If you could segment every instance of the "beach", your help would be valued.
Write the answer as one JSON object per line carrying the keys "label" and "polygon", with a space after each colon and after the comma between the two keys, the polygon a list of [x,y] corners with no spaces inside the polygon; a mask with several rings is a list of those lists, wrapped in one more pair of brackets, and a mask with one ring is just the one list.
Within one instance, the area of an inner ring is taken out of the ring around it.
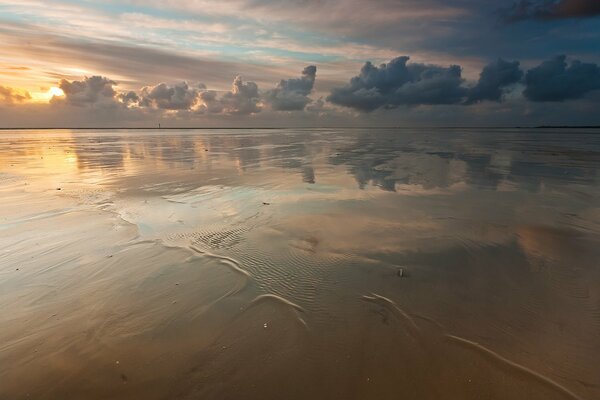
{"label": "beach", "polygon": [[365,129],[0,130],[0,398],[5,399],[513,399],[592,399],[600,397],[600,170],[600,129]]}

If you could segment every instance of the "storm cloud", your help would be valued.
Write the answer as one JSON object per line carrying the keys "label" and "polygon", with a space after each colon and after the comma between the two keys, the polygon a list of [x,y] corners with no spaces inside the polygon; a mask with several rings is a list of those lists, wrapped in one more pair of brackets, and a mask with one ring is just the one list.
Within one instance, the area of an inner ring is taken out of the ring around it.
{"label": "storm cloud", "polygon": [[365,63],[358,76],[353,77],[346,86],[333,89],[327,100],[335,104],[369,112],[381,107],[388,108],[393,108],[404,105],[410,106],[459,103],[467,93],[467,89],[462,86],[461,67],[457,65],[452,65],[448,67],[415,63],[408,64],[409,56],[402,56],[392,60],[387,64],[382,64],[378,67],[369,62]]}
{"label": "storm cloud", "polygon": [[542,63],[538,66],[531,69],[525,74],[525,83],[526,87],[523,93],[526,98],[535,102],[559,102],[571,99],[578,99],[583,97],[589,92],[600,89],[600,68],[597,64],[591,63],[585,63],[578,60],[572,60],[569,66],[566,60],[566,56],[562,55]]}
{"label": "storm cloud", "polygon": [[484,67],[475,86],[467,87],[461,76],[461,67],[454,65],[449,67],[421,64],[407,64],[408,57],[400,57],[378,67],[368,62],[362,68],[359,75],[352,78],[347,86],[333,88],[327,100],[335,104],[366,112],[381,108],[388,109],[403,106],[432,105],[449,105],[456,104],[471,105],[485,101],[502,102],[505,94],[522,84],[525,88],[522,93],[526,100],[534,102],[558,102],[583,98],[590,92],[600,89],[600,67],[594,63],[585,63],[575,59],[568,65],[566,56],[562,55],[546,61],[524,73],[518,61],[507,61],[500,58]]}
{"label": "storm cloud", "polygon": [[486,100],[498,102],[502,100],[503,89],[520,81],[523,76],[523,71],[519,68],[520,63],[517,61],[509,62],[499,58],[497,61],[485,66],[480,74],[479,80],[475,86],[469,90],[465,104],[472,104]]}
{"label": "storm cloud", "polygon": [[286,111],[303,110],[311,100],[308,96],[311,92],[315,84],[317,66],[308,66],[303,70],[301,78],[294,78],[280,81],[275,89],[267,91],[265,95],[265,99],[271,106],[273,110],[280,111]]}
{"label": "storm cloud", "polygon": [[532,19],[544,20],[574,18],[588,18],[600,15],[600,3],[596,0],[522,0],[515,3],[509,8],[500,11],[505,20],[511,22]]}

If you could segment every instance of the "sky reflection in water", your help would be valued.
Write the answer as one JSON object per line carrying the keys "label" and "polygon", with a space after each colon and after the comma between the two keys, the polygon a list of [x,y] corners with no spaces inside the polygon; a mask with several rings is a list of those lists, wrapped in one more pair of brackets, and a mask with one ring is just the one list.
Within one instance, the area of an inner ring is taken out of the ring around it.
{"label": "sky reflection in water", "polygon": [[591,130],[352,130],[110,131],[9,131],[0,133],[0,192],[4,201],[0,214],[0,382],[0,397],[17,398],[198,398],[432,398],[462,399],[491,398],[594,398],[599,396],[600,318],[599,253],[600,213],[600,132]]}

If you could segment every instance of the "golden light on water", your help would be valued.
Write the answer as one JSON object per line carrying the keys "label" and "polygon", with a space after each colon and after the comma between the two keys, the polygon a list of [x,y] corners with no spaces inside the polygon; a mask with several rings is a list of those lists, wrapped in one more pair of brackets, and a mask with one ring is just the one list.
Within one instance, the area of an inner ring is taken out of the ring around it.
{"label": "golden light on water", "polygon": [[[269,386],[281,372],[301,385],[336,368],[331,395],[323,385],[306,394],[293,387],[283,398],[342,398],[347,382],[366,399],[394,398],[402,387],[414,388],[422,398],[476,398],[480,391],[514,399],[524,389],[531,399],[599,398],[597,387],[581,385],[574,377],[555,377],[551,368],[567,359],[586,383],[597,376],[597,312],[593,306],[600,295],[596,282],[600,217],[597,164],[579,149],[594,136],[539,129],[500,134],[474,129],[434,134],[432,130],[340,129],[319,130],[139,130],[7,130],[0,134],[0,343],[0,398],[19,398],[25,384],[32,398],[64,398],[64,392],[86,399],[167,399],[174,385],[182,395],[208,390],[205,399],[244,398],[247,389],[252,398],[274,398],[268,387],[264,395],[252,391],[256,382]],[[523,145],[544,132],[554,145],[545,151],[536,144]],[[506,335],[522,340],[528,351],[505,345]],[[512,184],[514,191],[494,190],[503,179]],[[543,181],[552,192],[538,188]]]}

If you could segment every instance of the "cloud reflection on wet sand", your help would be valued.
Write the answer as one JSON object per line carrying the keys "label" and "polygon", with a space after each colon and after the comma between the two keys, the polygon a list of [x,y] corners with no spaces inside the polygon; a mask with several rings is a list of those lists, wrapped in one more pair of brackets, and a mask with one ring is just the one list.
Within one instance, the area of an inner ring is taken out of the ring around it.
{"label": "cloud reflection on wet sand", "polygon": [[537,131],[419,130],[328,130],[240,131],[144,131],[15,131],[0,134],[0,245],[0,398],[204,398],[208,399],[263,398],[366,398],[477,399],[481,398],[590,399],[600,395],[597,361],[600,351],[596,335],[600,328],[599,253],[600,135]]}

